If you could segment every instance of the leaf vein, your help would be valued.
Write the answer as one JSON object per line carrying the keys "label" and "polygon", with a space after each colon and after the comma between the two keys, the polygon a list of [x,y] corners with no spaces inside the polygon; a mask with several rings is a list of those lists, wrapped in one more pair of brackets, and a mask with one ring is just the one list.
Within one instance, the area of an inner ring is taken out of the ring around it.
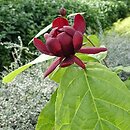
{"label": "leaf vein", "polygon": [[[86,81],[86,82],[88,85],[89,90],[92,97],[93,103],[97,114],[98,118],[97,122],[99,121],[102,129],[103,130],[103,128],[101,122],[100,117],[96,104],[94,100],[94,96],[92,92],[88,81],[87,78],[86,72],[84,72],[84,74],[86,78],[85,77]],[[97,124],[97,123],[96,123],[96,124]]]}
{"label": "leaf vein", "polygon": [[122,130],[114,124],[108,120],[101,118],[101,120],[105,121],[112,125],[116,128],[120,130]]}
{"label": "leaf vein", "polygon": [[97,98],[94,99],[99,100],[108,104],[110,104],[116,107],[117,107],[122,110],[128,113],[129,114],[130,114],[129,111],[115,104],[103,99]]}
{"label": "leaf vein", "polygon": [[72,123],[74,119],[74,118],[76,115],[79,109],[84,98],[87,94],[89,91],[88,89],[87,91],[84,95],[80,103],[77,108],[73,117],[70,123],[71,125]]}

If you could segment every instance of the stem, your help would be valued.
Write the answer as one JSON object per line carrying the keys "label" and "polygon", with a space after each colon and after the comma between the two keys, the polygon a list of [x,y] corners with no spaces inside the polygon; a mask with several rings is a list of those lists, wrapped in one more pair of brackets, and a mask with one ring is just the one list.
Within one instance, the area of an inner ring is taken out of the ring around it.
{"label": "stem", "polygon": [[[90,43],[93,47],[95,47],[94,43],[85,35],[84,34],[85,37]],[[105,59],[103,59],[103,61],[106,67],[109,68],[109,67]]]}
{"label": "stem", "polygon": [[84,34],[85,37],[90,43],[93,47],[95,47],[94,43],[85,35]]}
{"label": "stem", "polygon": [[105,59],[103,59],[103,61],[107,68],[109,68],[109,67]]}

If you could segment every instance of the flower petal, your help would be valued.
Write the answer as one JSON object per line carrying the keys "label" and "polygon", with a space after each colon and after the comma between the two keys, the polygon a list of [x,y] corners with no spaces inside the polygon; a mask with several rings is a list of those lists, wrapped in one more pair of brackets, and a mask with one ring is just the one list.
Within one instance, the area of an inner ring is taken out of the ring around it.
{"label": "flower petal", "polygon": [[76,31],[73,37],[73,43],[74,49],[75,51],[79,50],[82,46],[83,39],[83,35],[78,31]]}
{"label": "flower petal", "polygon": [[54,71],[55,68],[59,65],[62,60],[62,58],[57,58],[49,67],[45,72],[44,74],[44,78],[48,76],[52,71]]}
{"label": "flower petal", "polygon": [[45,40],[47,40],[50,36],[51,38],[51,35],[47,33],[45,33],[44,36]]}
{"label": "flower petal", "polygon": [[95,54],[101,52],[107,51],[107,48],[101,48],[91,47],[93,48],[89,47],[91,48],[82,48],[77,52],[88,54]]}
{"label": "flower petal", "polygon": [[83,34],[85,31],[86,24],[84,18],[79,14],[77,14],[74,19],[74,25],[72,26],[76,29],[75,30],[82,32]]}
{"label": "flower petal", "polygon": [[54,19],[52,23],[52,28],[58,27],[58,29],[63,27],[64,26],[68,26],[69,25],[68,20],[64,19],[66,18],[59,17],[55,19]]}
{"label": "flower petal", "polygon": [[35,47],[41,52],[48,55],[52,55],[50,51],[49,51],[44,43],[40,40],[36,38],[34,38],[33,41]]}
{"label": "flower petal", "polygon": [[60,67],[66,67],[72,65],[74,62],[73,57],[67,57],[69,58],[65,58],[60,64]]}
{"label": "flower petal", "polygon": [[67,33],[68,34],[73,37],[74,33],[75,33],[75,29],[73,27],[69,26],[64,26],[63,29],[63,31]]}
{"label": "flower petal", "polygon": [[63,56],[63,52],[59,41],[57,38],[51,38],[51,37],[47,39],[46,44],[47,47],[50,52],[56,56],[61,56],[59,57]]}
{"label": "flower petal", "polygon": [[54,37],[56,37],[58,34],[58,30],[57,32],[58,28],[59,27],[54,27],[56,28],[53,28],[49,34]]}
{"label": "flower petal", "polygon": [[85,69],[85,64],[76,56],[74,56],[74,62],[79,66],[84,69]]}
{"label": "flower petal", "polygon": [[61,45],[62,51],[63,49],[64,56],[68,56],[74,54],[73,42],[72,44],[73,40],[72,42],[72,37],[67,34],[68,33],[63,32],[58,35],[57,36],[58,39]]}

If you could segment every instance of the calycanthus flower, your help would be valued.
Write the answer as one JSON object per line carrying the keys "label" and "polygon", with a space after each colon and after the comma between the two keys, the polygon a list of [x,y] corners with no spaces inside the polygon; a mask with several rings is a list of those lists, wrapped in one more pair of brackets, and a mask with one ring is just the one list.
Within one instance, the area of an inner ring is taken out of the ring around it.
{"label": "calycanthus flower", "polygon": [[74,19],[74,23],[73,26],[70,26],[66,18],[60,17],[56,18],[52,23],[52,29],[50,33],[43,34],[46,41],[45,45],[40,39],[34,38],[33,42],[36,48],[41,52],[45,54],[58,57],[50,66],[46,71],[44,74],[44,77],[48,76],[58,65],[61,67],[66,67],[71,65],[75,63],[82,68],[85,69],[85,65],[76,55],[75,57],[75,53],[76,53],[95,54],[101,52],[108,50],[106,48],[86,47],[82,47],[83,39],[83,35],[85,31],[86,25],[84,18],[79,14],[77,14]]}

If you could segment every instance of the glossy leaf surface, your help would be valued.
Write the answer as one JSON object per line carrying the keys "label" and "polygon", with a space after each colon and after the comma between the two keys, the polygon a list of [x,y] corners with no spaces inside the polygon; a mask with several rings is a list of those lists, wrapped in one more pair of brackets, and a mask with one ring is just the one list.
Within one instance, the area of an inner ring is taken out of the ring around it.
{"label": "glossy leaf surface", "polygon": [[55,129],[58,130],[126,130],[130,129],[130,101],[130,93],[124,84],[118,77],[117,75],[109,70],[103,66],[100,66],[100,64],[95,63],[87,65],[87,69],[86,72],[76,67],[70,67],[70,68],[66,70],[60,84],[57,94],[55,110],[56,110],[55,115]]}
{"label": "glossy leaf surface", "polygon": [[[56,75],[53,77],[61,75],[60,85],[57,90],[57,94],[56,99],[51,100],[48,105],[48,106],[43,109],[42,114],[41,113],[38,121],[39,127],[43,125],[40,129],[35,129],[38,130],[93,130],[129,130],[130,128],[130,92],[125,85],[114,72],[112,72],[104,66],[98,63],[88,63],[86,67],[86,72],[78,67],[70,66],[65,70],[60,71],[56,71]],[[53,122],[51,126],[50,128],[50,122]],[[51,112],[47,112],[50,110],[51,108]],[[46,123],[46,128],[45,126]]]}

